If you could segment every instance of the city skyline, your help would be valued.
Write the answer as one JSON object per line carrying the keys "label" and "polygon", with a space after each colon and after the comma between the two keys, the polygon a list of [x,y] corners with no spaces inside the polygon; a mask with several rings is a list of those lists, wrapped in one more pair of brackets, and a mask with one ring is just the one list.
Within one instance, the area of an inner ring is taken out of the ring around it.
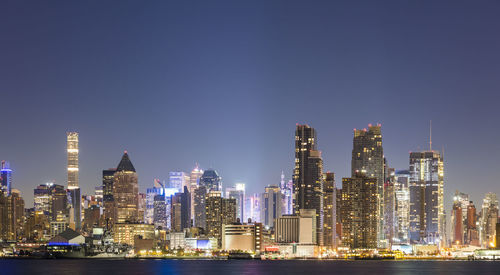
{"label": "city skyline", "polygon": [[[199,9],[192,9],[181,4],[163,4],[159,6],[124,4],[122,13],[109,5],[99,5],[95,15],[73,3],[67,6],[5,4],[1,18],[7,28],[1,48],[6,55],[0,71],[6,77],[0,87],[9,102],[2,109],[8,117],[9,130],[0,135],[0,159],[8,161],[12,170],[12,187],[20,190],[28,206],[32,205],[33,188],[50,180],[66,186],[65,131],[80,132],[79,183],[83,194],[90,194],[101,182],[102,170],[113,166],[124,150],[128,150],[137,169],[141,193],[156,179],[167,180],[170,171],[190,172],[197,162],[204,169],[212,168],[218,171],[225,187],[244,181],[248,194],[262,192],[267,185],[279,183],[281,170],[290,180],[293,169],[293,127],[296,123],[309,125],[317,130],[325,171],[335,172],[337,187],[341,178],[350,176],[350,159],[353,128],[364,128],[369,123],[382,123],[385,156],[394,169],[408,169],[409,151],[427,150],[429,120],[433,120],[433,148],[444,152],[445,182],[445,210],[449,214],[452,207],[452,194],[457,190],[468,194],[477,206],[486,192],[500,193],[496,177],[499,130],[494,127],[498,123],[497,97],[498,49],[500,40],[495,34],[499,26],[495,11],[473,3],[457,3],[452,7],[437,2],[431,12],[429,4],[379,7],[342,4],[318,4],[305,7],[290,2],[285,15],[274,7],[256,3],[243,8],[229,5],[234,12],[220,11],[221,3]],[[53,12],[64,14],[74,20],[72,24],[64,24],[68,18],[52,16]],[[466,10],[470,11],[465,21],[460,15]],[[26,49],[31,45],[39,45],[37,51]],[[398,20],[401,24],[387,26],[393,20]],[[130,33],[119,32],[124,26]],[[230,19],[234,24],[223,24]],[[141,32],[147,27],[149,34]]]}

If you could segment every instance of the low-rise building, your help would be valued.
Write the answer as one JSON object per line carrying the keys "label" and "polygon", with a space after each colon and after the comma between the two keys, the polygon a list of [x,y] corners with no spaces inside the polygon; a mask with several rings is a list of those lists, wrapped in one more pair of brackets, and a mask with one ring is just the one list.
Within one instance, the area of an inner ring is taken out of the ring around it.
{"label": "low-rise building", "polygon": [[143,239],[154,239],[155,235],[154,225],[150,224],[138,223],[116,223],[114,226],[114,242],[117,243],[126,244],[134,246],[134,240],[135,236],[142,236]]}

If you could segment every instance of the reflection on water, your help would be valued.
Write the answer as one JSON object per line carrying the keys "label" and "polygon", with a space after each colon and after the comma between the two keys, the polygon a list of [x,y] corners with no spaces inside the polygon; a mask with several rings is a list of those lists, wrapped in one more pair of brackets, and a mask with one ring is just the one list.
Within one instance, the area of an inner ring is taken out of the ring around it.
{"label": "reflection on water", "polygon": [[26,260],[6,259],[0,261],[0,274],[69,274],[73,275],[80,274],[90,275],[99,274],[113,275],[126,274],[142,274],[146,273],[159,274],[214,274],[218,275],[225,274],[273,274],[277,275],[294,274],[473,274],[500,274],[500,261],[495,262],[477,261],[335,261],[325,260],[321,261],[301,260],[276,261],[240,260],[223,261],[211,260],[86,260]]}

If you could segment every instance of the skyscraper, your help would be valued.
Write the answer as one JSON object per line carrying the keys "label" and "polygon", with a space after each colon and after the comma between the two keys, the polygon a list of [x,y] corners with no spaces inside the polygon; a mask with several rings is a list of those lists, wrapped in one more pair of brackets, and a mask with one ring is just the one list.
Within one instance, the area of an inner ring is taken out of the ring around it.
{"label": "skyscraper", "polygon": [[298,213],[299,209],[316,209],[316,231],[318,244],[322,246],[323,238],[323,162],[321,156],[321,152],[317,150],[316,131],[307,125],[297,125],[295,133],[295,163],[293,179],[294,189],[294,213]]}
{"label": "skyscraper", "polygon": [[116,223],[134,222],[139,222],[138,211],[138,177],[136,171],[129,158],[127,151],[125,151],[114,175],[113,182],[113,194],[116,216]]}
{"label": "skyscraper", "polygon": [[186,175],[188,174],[184,172],[170,172],[169,175],[169,187],[172,188],[176,188],[179,192],[183,192],[184,188],[184,186],[188,186],[189,188],[190,182],[190,176]]}
{"label": "skyscraper", "polygon": [[229,198],[235,199],[237,208],[237,218],[239,219],[243,222],[245,215],[245,209],[244,205],[245,199],[245,184],[243,183],[236,183],[234,187],[232,187],[226,188],[226,197]]}
{"label": "skyscraper", "polygon": [[203,174],[200,179],[199,184],[201,186],[205,186],[207,190],[207,192],[214,191],[222,191],[222,182],[221,178],[215,170],[211,169],[204,171]]}
{"label": "skyscraper", "polygon": [[404,170],[402,171],[397,171],[395,175],[396,176],[395,189],[396,204],[395,230],[395,234],[396,242],[403,243],[408,243],[409,239],[409,231],[410,209],[409,177],[410,177],[409,171]]}
{"label": "skyscraper", "polygon": [[207,188],[204,186],[200,185],[199,187],[195,189],[194,202],[194,209],[195,207],[194,214],[195,212],[194,221],[194,226],[200,228],[206,228],[206,200]]}
{"label": "skyscraper", "polygon": [[281,192],[279,186],[267,186],[264,193],[262,193],[261,198],[261,206],[260,210],[261,212],[261,216],[260,221],[262,222],[263,226],[273,228],[275,224],[275,219],[280,218],[282,213],[281,209],[282,205],[281,200]]}
{"label": "skyscraper", "polygon": [[1,163],[0,178],[0,188],[3,193],[5,196],[9,196],[11,194],[12,182],[12,170],[10,167],[9,163],[4,160],[3,159]]}
{"label": "skyscraper", "polygon": [[282,195],[282,215],[286,215],[293,214],[293,181],[289,180],[291,181],[286,182],[284,172],[283,174],[283,170],[281,174],[280,187]]}
{"label": "skyscraper", "polygon": [[484,197],[481,211],[480,224],[480,240],[482,248],[495,247],[495,227],[498,220],[499,211],[497,195],[494,193],[487,193]]}
{"label": "skyscraper", "polygon": [[191,197],[187,186],[184,186],[184,192],[179,192],[172,196],[171,203],[171,227],[174,232],[182,232],[186,228],[191,228],[191,208],[190,210],[191,205],[190,201]]}
{"label": "skyscraper", "polygon": [[353,248],[377,248],[377,229],[380,218],[378,214],[378,183],[377,178],[367,178],[363,172],[354,177],[342,179],[342,203],[341,208],[342,230],[342,241],[343,245]]}
{"label": "skyscraper", "polygon": [[475,246],[479,246],[479,233],[477,227],[477,217],[476,210],[475,206],[472,201],[470,201],[468,206],[467,207],[467,212],[466,233],[466,238],[465,243],[469,245]]}
{"label": "skyscraper", "polygon": [[327,247],[332,248],[336,247],[337,243],[336,226],[336,196],[335,175],[332,171],[324,173],[323,198],[323,213],[324,217],[323,222],[323,233],[324,239],[323,244]]}
{"label": "skyscraper", "polygon": [[429,151],[423,152],[410,152],[410,238],[412,242],[416,242],[434,244],[441,244],[445,237],[444,218],[443,185],[444,181],[443,160],[439,152]]}
{"label": "skyscraper", "polygon": [[223,225],[227,224],[231,224],[236,222],[236,201],[233,199],[222,198],[222,193],[219,191],[212,191],[207,194],[206,199],[206,233],[208,236],[216,238],[218,241],[218,246],[221,247],[222,241],[222,229]]}
{"label": "skyscraper", "polygon": [[378,222],[377,231],[377,240],[378,246],[381,246],[381,241],[385,238],[383,229],[384,227],[384,208],[383,204],[384,194],[384,185],[385,181],[384,176],[384,158],[382,142],[381,125],[377,124],[376,126],[369,124],[368,129],[358,130],[354,129],[353,145],[351,167],[351,177],[361,173],[365,174],[367,178],[377,178],[377,191],[379,199],[378,202],[377,214],[380,218]]}
{"label": "skyscraper", "polygon": [[68,203],[70,203],[70,217],[71,219],[70,224],[74,224],[74,229],[78,231],[81,227],[81,197],[79,183],[79,134],[76,132],[67,132],[67,183]]}
{"label": "skyscraper", "polygon": [[196,164],[195,168],[191,171],[190,175],[189,186],[189,191],[191,195],[191,216],[193,220],[195,216],[195,190],[198,188],[200,179],[204,171],[199,168],[198,164]]}

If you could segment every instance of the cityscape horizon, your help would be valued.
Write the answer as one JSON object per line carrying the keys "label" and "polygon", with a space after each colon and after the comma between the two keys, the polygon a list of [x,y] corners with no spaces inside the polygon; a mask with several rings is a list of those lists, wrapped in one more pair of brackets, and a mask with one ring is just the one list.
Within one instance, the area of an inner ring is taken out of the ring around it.
{"label": "cityscape horizon", "polygon": [[496,172],[500,166],[499,126],[500,48],[500,3],[443,1],[400,2],[396,1],[261,1],[237,2],[222,0],[185,2],[165,1],[75,2],[8,1],[0,4],[1,56],[0,109],[4,117],[0,140],[0,260],[79,259],[211,259],[286,260],[290,259],[341,260],[500,260],[499,181]]}

